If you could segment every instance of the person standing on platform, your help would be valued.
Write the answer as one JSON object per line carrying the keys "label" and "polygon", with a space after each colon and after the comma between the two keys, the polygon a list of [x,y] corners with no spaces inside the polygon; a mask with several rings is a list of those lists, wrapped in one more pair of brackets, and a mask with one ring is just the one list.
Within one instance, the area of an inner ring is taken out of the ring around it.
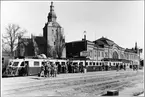
{"label": "person standing on platform", "polygon": [[25,62],[25,75],[28,76],[29,74],[29,68],[28,63]]}
{"label": "person standing on platform", "polygon": [[68,73],[71,73],[71,66],[69,62],[68,67]]}
{"label": "person standing on platform", "polygon": [[126,65],[124,63],[124,70],[126,70]]}
{"label": "person standing on platform", "polygon": [[54,65],[54,77],[56,77],[57,73],[57,67],[55,63]]}
{"label": "person standing on platform", "polygon": [[118,64],[116,64],[116,65],[116,69],[118,72],[119,68]]}
{"label": "person standing on platform", "polygon": [[44,77],[44,72],[45,68],[44,67],[44,62],[41,67],[40,74],[39,72],[38,76],[43,77]]}
{"label": "person standing on platform", "polygon": [[44,76],[47,77],[47,71],[48,73],[47,68],[47,64],[45,62],[44,65],[45,63],[44,68],[45,68],[44,72]]}
{"label": "person standing on platform", "polygon": [[47,68],[48,72],[47,70],[47,76],[50,77],[51,71],[51,66],[49,62],[47,62]]}
{"label": "person standing on platform", "polygon": [[61,66],[59,62],[58,65],[58,72],[56,73],[60,74],[61,72]]}
{"label": "person standing on platform", "polygon": [[72,73],[74,73],[74,66],[72,62],[71,67],[72,69]]}

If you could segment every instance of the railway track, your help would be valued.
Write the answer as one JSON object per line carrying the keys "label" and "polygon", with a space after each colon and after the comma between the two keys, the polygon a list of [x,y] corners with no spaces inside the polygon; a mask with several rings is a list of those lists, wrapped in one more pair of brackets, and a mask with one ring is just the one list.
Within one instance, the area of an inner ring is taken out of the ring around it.
{"label": "railway track", "polygon": [[[72,91],[71,89],[73,89],[73,92],[72,93],[79,90],[82,92],[86,92],[85,89],[85,88],[88,89],[89,87],[93,89],[100,91],[99,90],[101,91],[97,94],[101,93],[102,90],[100,89],[103,89],[103,87],[107,89],[106,85],[107,86],[109,87],[107,88],[113,88],[109,86],[117,85],[116,86],[116,88],[118,84],[120,86],[122,82],[122,85],[126,83],[126,85],[128,81],[133,79],[137,79],[135,78],[137,77],[135,73],[121,73],[123,72],[119,73],[120,72],[113,74],[112,73],[101,76],[102,75],[98,76],[94,75],[93,76],[89,76],[74,78],[62,79],[48,82],[48,80],[43,80],[41,84],[36,84],[30,85],[31,84],[33,83],[29,83],[29,85],[30,86],[25,87],[9,89],[7,90],[3,90],[2,95],[8,95],[20,93],[26,93],[30,91],[32,92],[35,91],[43,91],[48,90],[52,91],[53,88],[53,92],[55,90],[61,94],[61,95],[65,95],[66,91]],[[92,88],[94,86],[99,87],[97,88]],[[82,90],[80,89],[84,89],[84,91]],[[26,84],[28,84],[27,82]],[[110,75],[111,74],[113,75]],[[65,91],[62,91],[63,90]]]}

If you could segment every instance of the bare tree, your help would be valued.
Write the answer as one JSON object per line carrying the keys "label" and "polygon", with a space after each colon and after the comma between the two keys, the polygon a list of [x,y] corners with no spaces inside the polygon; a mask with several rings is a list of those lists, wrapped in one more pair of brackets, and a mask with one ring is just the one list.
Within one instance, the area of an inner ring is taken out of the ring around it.
{"label": "bare tree", "polygon": [[35,57],[36,56],[39,54],[39,50],[38,45],[35,40],[35,36],[32,35],[32,38],[34,50]]}
{"label": "bare tree", "polygon": [[10,54],[8,55],[14,56],[14,51],[18,45],[18,36],[19,38],[23,37],[23,36],[27,31],[26,30],[22,30],[20,26],[15,24],[9,24],[7,28],[6,26],[6,33],[3,34],[2,39],[2,48],[4,52],[5,50],[5,52]]}
{"label": "bare tree", "polygon": [[63,50],[65,46],[65,40],[63,35],[60,31],[60,30],[57,29],[55,40],[55,50],[57,58],[61,58]]}
{"label": "bare tree", "polygon": [[52,48],[53,47],[48,44],[47,45],[47,56],[49,57],[53,57],[54,59],[54,49]]}

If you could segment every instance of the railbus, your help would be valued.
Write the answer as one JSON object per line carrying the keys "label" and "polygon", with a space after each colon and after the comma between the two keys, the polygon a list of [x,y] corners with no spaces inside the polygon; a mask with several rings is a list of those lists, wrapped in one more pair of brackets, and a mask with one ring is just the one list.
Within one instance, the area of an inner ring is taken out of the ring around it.
{"label": "railbus", "polygon": [[73,59],[75,60],[61,59],[30,59],[24,58],[26,59],[10,59],[6,70],[6,74],[12,76],[21,76],[23,75],[22,72],[25,72],[26,75],[37,75],[41,70],[41,66],[46,63],[49,62],[51,64],[56,64],[58,68],[58,73],[75,73],[82,72],[82,68],[85,68],[87,72],[100,71],[116,70],[122,66],[126,66],[128,68],[130,65],[126,63],[124,63],[120,61],[104,61],[88,60],[77,60]]}

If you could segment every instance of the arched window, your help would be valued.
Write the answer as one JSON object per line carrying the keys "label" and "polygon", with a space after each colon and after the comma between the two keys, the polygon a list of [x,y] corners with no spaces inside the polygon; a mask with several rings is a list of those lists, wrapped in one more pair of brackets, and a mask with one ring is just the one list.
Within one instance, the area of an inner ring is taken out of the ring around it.
{"label": "arched window", "polygon": [[118,54],[115,50],[113,53],[113,59],[118,59]]}

